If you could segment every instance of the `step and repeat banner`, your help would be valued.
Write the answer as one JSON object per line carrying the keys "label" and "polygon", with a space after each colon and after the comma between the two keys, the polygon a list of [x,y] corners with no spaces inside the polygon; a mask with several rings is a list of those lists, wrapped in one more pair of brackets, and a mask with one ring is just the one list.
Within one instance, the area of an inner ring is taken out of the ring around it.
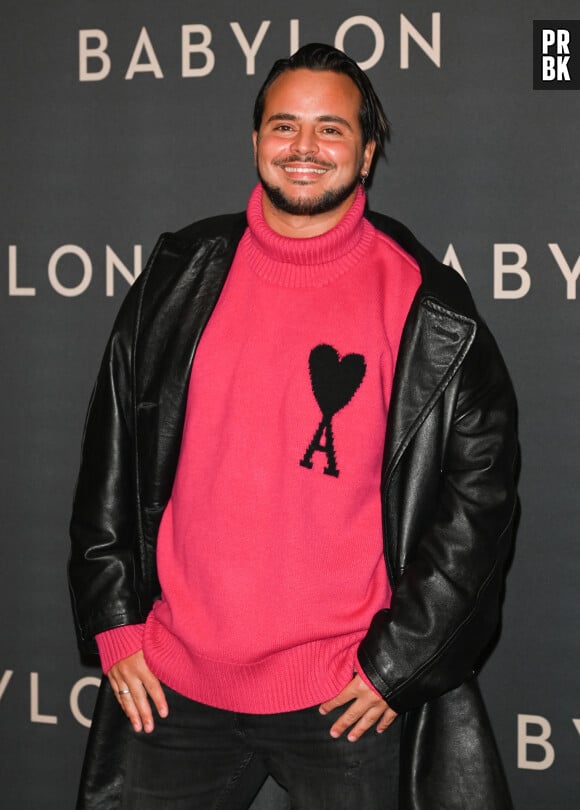
{"label": "step and repeat banner", "polygon": [[[370,190],[370,206],[404,221],[434,253],[465,276],[506,357],[519,398],[522,457],[520,523],[506,589],[502,629],[482,673],[482,683],[517,810],[573,809],[580,798],[579,606],[580,312],[578,281],[580,274],[580,41],[576,0],[513,0],[509,2],[295,0],[292,4],[214,0],[75,1],[51,3],[5,0],[2,7],[2,72],[0,283],[2,469],[1,508],[0,805],[6,810],[66,810],[73,807],[84,746],[100,673],[95,663],[78,657],[65,579],[69,515],[85,411],[104,342],[122,298],[140,272],[159,233],[179,228],[198,218],[243,208],[255,181],[251,145],[251,112],[256,91],[273,61],[309,41],[328,41],[347,51],[368,71],[393,124],[393,137]],[[285,793],[270,780],[254,803],[255,810],[287,808]]]}

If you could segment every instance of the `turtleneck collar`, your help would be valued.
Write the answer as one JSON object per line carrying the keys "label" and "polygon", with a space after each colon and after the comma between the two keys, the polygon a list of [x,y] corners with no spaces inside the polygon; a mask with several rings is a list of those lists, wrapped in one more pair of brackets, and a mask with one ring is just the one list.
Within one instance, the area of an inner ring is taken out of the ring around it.
{"label": "turtleneck collar", "polygon": [[294,238],[283,236],[274,231],[265,221],[262,208],[262,187],[259,183],[251,194],[247,209],[248,228],[242,241],[250,266],[258,275],[272,283],[287,287],[320,287],[328,284],[357,265],[369,249],[374,237],[374,230],[371,224],[363,217],[366,199],[360,186],[352,205],[343,218],[335,227],[323,234],[309,238]]}

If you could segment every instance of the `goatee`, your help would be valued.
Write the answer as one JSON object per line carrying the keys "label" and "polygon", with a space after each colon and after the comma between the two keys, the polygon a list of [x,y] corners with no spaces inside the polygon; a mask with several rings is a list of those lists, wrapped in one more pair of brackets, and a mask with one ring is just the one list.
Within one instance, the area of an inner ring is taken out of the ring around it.
{"label": "goatee", "polygon": [[288,214],[306,216],[312,216],[327,213],[336,209],[354,192],[359,184],[359,179],[356,175],[350,183],[335,189],[327,190],[317,197],[291,199],[286,196],[279,187],[272,186],[265,181],[258,170],[258,177],[267,196],[274,207]]}

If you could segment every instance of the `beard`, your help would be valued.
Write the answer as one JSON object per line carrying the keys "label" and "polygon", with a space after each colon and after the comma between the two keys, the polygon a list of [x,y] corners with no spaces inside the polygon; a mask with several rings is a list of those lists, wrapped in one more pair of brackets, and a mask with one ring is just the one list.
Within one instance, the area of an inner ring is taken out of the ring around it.
{"label": "beard", "polygon": [[325,191],[317,197],[311,198],[301,198],[291,199],[284,194],[280,187],[273,186],[266,182],[258,170],[258,177],[267,196],[274,207],[290,215],[313,216],[327,213],[336,209],[353,193],[359,184],[359,171],[355,174],[351,182],[335,189],[330,189]]}

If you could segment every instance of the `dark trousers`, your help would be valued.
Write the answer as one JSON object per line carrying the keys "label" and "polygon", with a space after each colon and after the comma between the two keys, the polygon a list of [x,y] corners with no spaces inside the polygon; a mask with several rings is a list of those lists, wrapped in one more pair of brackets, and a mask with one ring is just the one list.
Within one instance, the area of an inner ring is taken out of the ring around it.
{"label": "dark trousers", "polygon": [[191,701],[166,687],[170,715],[164,720],[156,718],[155,730],[150,734],[132,733],[124,791],[123,810],[246,810],[269,773],[288,791],[292,810],[393,810],[397,807],[399,744],[399,720],[381,735],[371,728],[355,743],[348,742],[345,735],[338,739],[331,738],[329,732],[331,725],[345,707],[325,716],[320,715],[318,707],[272,715],[253,715],[220,710]]}

